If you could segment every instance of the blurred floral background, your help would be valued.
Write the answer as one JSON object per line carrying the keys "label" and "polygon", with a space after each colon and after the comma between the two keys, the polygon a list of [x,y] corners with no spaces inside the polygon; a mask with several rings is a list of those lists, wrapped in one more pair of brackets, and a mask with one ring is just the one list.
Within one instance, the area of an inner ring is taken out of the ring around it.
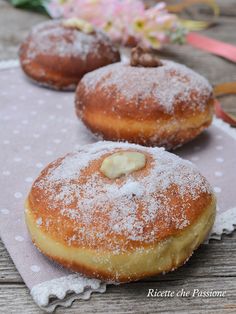
{"label": "blurred floral background", "polygon": [[134,45],[140,42],[143,46],[152,48],[159,49],[164,45],[168,43],[178,43],[180,44],[184,42],[186,33],[190,30],[198,30],[208,27],[211,23],[200,21],[185,20],[181,18],[175,13],[181,13],[187,7],[199,3],[204,3],[212,8],[216,16],[219,12],[218,7],[214,0],[186,0],[176,5],[168,5],[162,1],[122,0],[35,0],[31,1],[23,0],[12,0],[11,2],[14,6],[41,12],[48,15],[52,18],[70,18],[75,17],[84,20],[105,31],[116,42],[126,45]]}

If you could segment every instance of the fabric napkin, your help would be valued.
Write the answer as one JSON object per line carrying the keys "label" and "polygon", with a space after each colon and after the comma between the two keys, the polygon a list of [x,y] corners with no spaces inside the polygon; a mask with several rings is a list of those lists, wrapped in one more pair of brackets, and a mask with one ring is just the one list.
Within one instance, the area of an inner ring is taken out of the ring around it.
{"label": "fabric napkin", "polygon": [[[47,164],[60,156],[77,149],[81,145],[97,141],[85,128],[77,118],[74,111],[74,93],[53,91],[35,86],[25,78],[16,61],[0,64],[0,118],[1,122],[0,145],[1,149],[0,160],[1,181],[0,186],[1,191],[0,210],[0,233],[3,241],[24,281],[30,290],[33,298],[40,307],[49,312],[53,311],[57,305],[70,306],[74,299],[89,299],[92,292],[105,292],[107,284],[95,279],[89,279],[60,267],[42,255],[33,245],[29,237],[24,220],[24,201],[33,181]],[[220,120],[215,119],[213,124],[210,128],[195,140],[174,152],[177,154],[195,163],[212,185],[218,199],[217,217],[210,238],[220,239],[222,233],[232,232],[236,223],[236,207],[235,188],[234,184],[236,171],[236,131],[231,128]]]}

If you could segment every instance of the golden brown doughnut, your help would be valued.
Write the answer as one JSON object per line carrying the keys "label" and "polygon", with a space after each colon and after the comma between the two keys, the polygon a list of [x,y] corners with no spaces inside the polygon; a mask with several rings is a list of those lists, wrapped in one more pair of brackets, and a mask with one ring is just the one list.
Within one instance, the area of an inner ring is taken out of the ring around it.
{"label": "golden brown doughnut", "polygon": [[26,202],[26,222],[34,244],[42,253],[66,267],[88,276],[116,282],[127,282],[173,270],[182,265],[192,254],[195,249],[202,243],[212,227],[214,221],[216,204],[214,195],[208,183],[191,162],[186,161],[160,148],[149,148],[133,144],[108,142],[97,142],[99,143],[84,146],[79,150],[60,158],[48,165],[34,182]]}
{"label": "golden brown doughnut", "polygon": [[[81,30],[76,26],[72,27],[73,23],[67,25],[65,20],[44,22],[36,26],[21,45],[19,55],[22,68],[27,76],[37,83],[51,88],[63,90],[74,90],[82,76],[88,72],[109,64],[120,60],[120,56],[119,52],[114,46],[107,36],[102,32],[92,28],[87,31],[88,27]],[[85,28],[82,24],[81,28]]]}
{"label": "golden brown doughnut", "polygon": [[155,67],[133,66],[128,64],[120,63],[113,64],[99,69],[85,75],[78,85],[76,92],[76,112],[78,116],[93,133],[101,138],[108,140],[121,141],[126,141],[147,146],[163,146],[168,149],[174,149],[193,139],[211,124],[213,113],[213,101],[212,88],[206,79],[185,66],[168,60],[161,60],[161,64]]}

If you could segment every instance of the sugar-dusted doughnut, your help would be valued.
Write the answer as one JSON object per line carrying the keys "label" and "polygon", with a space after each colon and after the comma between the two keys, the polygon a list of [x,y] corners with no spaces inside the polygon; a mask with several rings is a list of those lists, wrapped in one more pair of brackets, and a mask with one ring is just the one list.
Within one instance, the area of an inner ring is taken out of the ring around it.
{"label": "sugar-dusted doughnut", "polygon": [[42,253],[66,267],[88,276],[116,282],[127,282],[173,270],[185,263],[199,245],[204,241],[214,222],[216,204],[214,195],[207,181],[192,164],[160,148],[149,148],[133,144],[108,142],[99,142],[94,144],[87,145],[75,152],[58,159],[47,166],[35,181],[27,198],[25,215],[28,228],[34,244]]}
{"label": "sugar-dusted doughnut", "polygon": [[102,32],[95,29],[89,24],[83,21],[76,19],[70,19],[66,20],[57,20],[44,22],[34,27],[30,34],[21,45],[19,55],[22,68],[27,76],[37,83],[49,87],[62,90],[74,90],[82,76],[88,72],[109,64],[120,60],[120,54],[108,37]]}
{"label": "sugar-dusted doughnut", "polygon": [[92,132],[107,140],[126,141],[148,146],[163,146],[169,149],[173,149],[193,139],[210,125],[213,117],[213,99],[212,88],[205,78],[183,65],[167,60],[158,60],[155,55],[145,53],[137,56],[134,52],[129,63],[116,63],[102,68],[85,75],[78,85],[76,93],[76,111],[78,116]]}

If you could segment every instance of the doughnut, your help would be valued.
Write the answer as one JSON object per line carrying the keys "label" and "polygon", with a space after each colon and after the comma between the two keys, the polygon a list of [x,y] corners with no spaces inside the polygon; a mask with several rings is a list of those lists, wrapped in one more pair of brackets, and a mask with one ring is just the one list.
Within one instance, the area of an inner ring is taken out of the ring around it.
{"label": "doughnut", "polygon": [[19,56],[22,69],[29,78],[40,85],[59,90],[75,90],[80,79],[88,72],[109,64],[120,60],[120,56],[119,52],[114,46],[107,36],[102,32],[93,28],[91,25],[78,19],[74,19],[47,21],[35,26],[31,32],[21,45],[19,52]]}
{"label": "doughnut", "polygon": [[210,125],[213,117],[213,97],[212,88],[206,79],[185,66],[169,60],[159,60],[154,56],[145,53],[137,58],[135,54],[131,57],[131,63],[115,63],[86,74],[79,84],[76,91],[76,113],[90,131],[101,139],[117,141],[126,141],[146,146],[162,146],[169,150],[174,149],[193,139]]}
{"label": "doughnut", "polygon": [[160,148],[145,147],[135,144],[102,141],[96,143],[83,146],[78,150],[56,160],[47,166],[40,174],[33,184],[26,201],[25,208],[26,223],[33,242],[38,249],[45,255],[63,266],[86,276],[112,282],[128,282],[174,270],[186,262],[195,250],[204,240],[208,234],[214,222],[216,206],[215,197],[209,184],[192,163]]}

